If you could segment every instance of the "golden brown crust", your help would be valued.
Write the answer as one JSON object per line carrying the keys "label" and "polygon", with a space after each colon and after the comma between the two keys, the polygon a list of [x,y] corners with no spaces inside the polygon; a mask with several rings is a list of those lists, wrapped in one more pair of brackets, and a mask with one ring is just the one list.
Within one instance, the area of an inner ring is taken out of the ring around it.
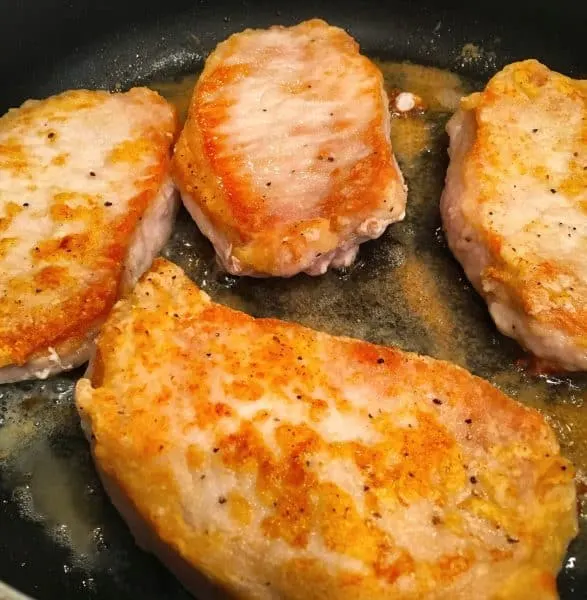
{"label": "golden brown crust", "polygon": [[527,587],[545,598],[556,598],[555,577],[568,541],[577,532],[572,466],[560,455],[554,435],[539,413],[518,404],[482,380],[451,364],[346,338],[337,338],[282,321],[254,318],[213,303],[174,266],[158,259],[130,298],[119,303],[101,333],[92,379],[79,382],[75,400],[93,435],[95,460],[162,540],[189,562],[244,598],[429,598],[520,598]]}
{"label": "golden brown crust", "polygon": [[[587,251],[587,94],[585,82],[577,81],[552,71],[533,59],[508,66],[491,80],[484,91],[463,99],[462,108],[475,114],[477,135],[467,157],[468,163],[463,176],[467,192],[474,193],[476,201],[470,208],[482,215],[477,232],[488,247],[492,260],[482,275],[484,288],[502,287],[511,304],[537,322],[572,337],[579,347],[587,347],[587,270],[578,267]],[[520,218],[522,229],[501,226],[501,216],[513,218],[523,212],[536,218]],[[551,203],[536,198],[544,194],[552,199]],[[565,199],[560,208],[552,207],[560,198]],[[549,233],[549,227],[556,229],[554,242]],[[567,243],[575,245],[567,251]],[[569,262],[569,255],[578,261]]]}
{"label": "golden brown crust", "polygon": [[[366,218],[392,208],[391,202],[397,200],[393,221],[402,218],[405,195],[402,178],[394,159],[387,131],[388,110],[386,97],[382,90],[382,74],[372,62],[359,54],[357,43],[344,31],[315,19],[290,28],[278,26],[270,28],[269,33],[287,32],[291,35],[313,37],[310,43],[294,48],[296,60],[308,69],[299,77],[311,79],[320,68],[320,61],[327,55],[339,55],[336,68],[355,72],[365,90],[356,102],[363,102],[367,110],[374,106],[369,123],[354,128],[353,106],[330,113],[327,124],[303,124],[308,116],[279,106],[273,109],[275,123],[292,118],[288,133],[291,139],[316,136],[323,141],[315,145],[312,163],[308,166],[302,161],[286,173],[278,161],[291,159],[291,155],[283,156],[277,148],[274,161],[256,155],[234,143],[238,133],[235,124],[236,105],[241,104],[241,112],[250,104],[251,118],[260,111],[258,94],[252,99],[238,87],[240,82],[264,72],[288,50],[289,39],[258,52],[247,54],[248,40],[265,33],[249,30],[232,36],[220,45],[208,59],[194,90],[188,117],[174,153],[174,175],[182,193],[194,200],[206,219],[225,239],[243,268],[267,274],[279,274],[278,257],[288,263],[302,263],[309,251],[322,255],[332,251]],[[308,183],[332,161],[344,153],[344,145],[334,138],[341,131],[348,131],[347,146],[356,143],[367,149],[351,166],[333,167],[325,194],[317,187],[312,198],[301,201],[311,206],[299,205],[300,201],[292,198],[287,204],[288,185],[284,185],[280,200],[286,207],[278,210],[269,195],[280,177],[298,186],[297,180],[305,179]],[[313,85],[304,80],[294,84],[282,84],[280,93],[284,99],[297,98],[306,103],[306,111],[313,111],[313,104],[336,102],[331,88],[320,88],[320,79]],[[250,125],[264,132],[265,146],[279,139],[269,124]],[[259,183],[255,171],[265,169],[273,174],[272,181]]]}
{"label": "golden brown crust", "polygon": [[[21,365],[53,348],[66,355],[85,342],[89,332],[103,320],[116,300],[124,261],[136,226],[168,174],[171,145],[177,129],[177,120],[173,108],[155,93],[138,87],[126,94],[112,95],[106,92],[72,91],[39,102],[30,101],[0,119],[0,218],[0,260],[4,266],[0,281],[0,366]],[[129,133],[115,129],[121,118],[129,120],[123,125]],[[114,145],[105,140],[109,133],[119,142]],[[85,149],[84,145],[97,148],[95,152]],[[10,228],[17,216],[22,220]]]}

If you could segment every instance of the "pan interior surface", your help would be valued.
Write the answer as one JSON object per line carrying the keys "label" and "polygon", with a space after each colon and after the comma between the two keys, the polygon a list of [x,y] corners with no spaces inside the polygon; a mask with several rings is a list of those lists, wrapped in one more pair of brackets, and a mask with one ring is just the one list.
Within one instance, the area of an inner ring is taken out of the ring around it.
{"label": "pan interior surface", "polygon": [[[180,212],[174,233],[163,254],[181,266],[215,300],[256,315],[293,320],[330,333],[348,335],[452,360],[498,385],[512,396],[543,411],[557,432],[563,451],[579,468],[581,534],[571,546],[558,581],[561,599],[587,598],[587,443],[587,376],[538,377],[517,366],[524,355],[516,344],[497,333],[483,304],[448,251],[441,229],[438,202],[447,163],[444,127],[460,94],[481,88],[490,76],[508,62],[534,56],[554,69],[576,77],[587,76],[582,24],[587,22],[587,5],[570,1],[556,4],[537,2],[530,14],[505,2],[477,3],[474,11],[453,2],[357,2],[347,9],[324,2],[273,3],[168,1],[163,7],[151,2],[107,0],[95,8],[91,2],[70,3],[63,0],[37,0],[0,8],[0,68],[4,82],[0,98],[2,112],[25,101],[76,87],[124,89],[137,84],[151,85],[185,111],[192,84],[208,53],[227,36],[248,27],[289,24],[317,16],[348,30],[360,43],[364,52],[379,61],[389,89],[407,89],[421,94],[431,105],[425,115],[392,121],[393,145],[410,189],[407,218],[377,241],[365,244],[354,267],[317,278],[298,276],[291,280],[253,280],[228,277],[217,270],[212,249],[185,212]],[[186,599],[190,597],[153,557],[140,551],[99,485],[72,401],[72,389],[82,370],[47,380],[0,386],[0,580],[35,598]],[[432,104],[439,91],[444,100]]]}

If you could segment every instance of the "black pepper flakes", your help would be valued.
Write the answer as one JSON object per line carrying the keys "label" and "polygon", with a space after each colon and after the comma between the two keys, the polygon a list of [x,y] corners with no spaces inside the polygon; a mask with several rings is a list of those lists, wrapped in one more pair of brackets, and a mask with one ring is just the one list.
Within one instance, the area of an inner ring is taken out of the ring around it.
{"label": "black pepper flakes", "polygon": [[296,397],[298,400],[302,399],[302,395],[298,394]]}
{"label": "black pepper flakes", "polygon": [[556,189],[555,188],[551,188],[550,191],[553,195],[554,194],[556,193]]}
{"label": "black pepper flakes", "polygon": [[213,447],[213,452],[216,453],[220,450],[218,449],[220,448],[216,447],[214,449]]}
{"label": "black pepper flakes", "polygon": [[472,484],[476,484],[478,480],[477,479],[475,476],[471,476],[469,479]]}
{"label": "black pepper flakes", "polygon": [[364,485],[363,488],[364,491],[366,492],[370,490],[370,487],[368,485]]}
{"label": "black pepper flakes", "polygon": [[520,540],[512,537],[511,536],[507,536],[506,539],[509,544],[514,544],[519,543]]}
{"label": "black pepper flakes", "polygon": [[218,503],[220,504],[224,504],[228,501],[227,500],[224,496],[220,496],[218,499]]}
{"label": "black pepper flakes", "polygon": [[93,171],[90,171],[89,174],[90,177],[95,177],[96,175],[97,174]]}
{"label": "black pepper flakes", "polygon": [[107,207],[108,207],[112,206],[112,202],[108,201],[106,201],[105,203],[104,201],[104,206]]}
{"label": "black pepper flakes", "polygon": [[380,364],[382,364],[386,361],[381,357],[377,359],[377,363]]}
{"label": "black pepper flakes", "polygon": [[373,515],[376,519],[381,519],[382,517],[381,513],[377,512],[374,512]]}
{"label": "black pepper flakes", "polygon": [[533,134],[534,133],[536,133],[539,131],[537,130],[539,129],[536,128],[532,129]]}
{"label": "black pepper flakes", "polygon": [[438,405],[442,405],[442,401],[441,400],[437,398],[433,398],[433,400],[432,400],[434,404]]}
{"label": "black pepper flakes", "polygon": [[29,205],[28,201],[27,203],[26,201],[24,204],[23,202],[23,207],[28,207]]}
{"label": "black pepper flakes", "polygon": [[327,160],[330,162],[334,162],[334,157],[330,156],[329,156]]}
{"label": "black pepper flakes", "polygon": [[470,418],[466,418],[464,422],[469,425],[472,424],[472,419]]}
{"label": "black pepper flakes", "polygon": [[271,186],[271,182],[270,181],[266,183],[266,186],[269,187]]}
{"label": "black pepper flakes", "polygon": [[370,413],[368,413],[368,415],[369,419],[373,419],[373,415]]}

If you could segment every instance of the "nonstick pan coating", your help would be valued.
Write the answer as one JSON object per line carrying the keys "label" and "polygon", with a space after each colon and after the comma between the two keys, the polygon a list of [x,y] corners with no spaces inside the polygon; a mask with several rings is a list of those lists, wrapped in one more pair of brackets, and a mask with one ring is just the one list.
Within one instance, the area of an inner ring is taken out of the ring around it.
{"label": "nonstick pan coating", "polygon": [[[535,56],[552,68],[577,77],[587,76],[587,57],[584,47],[587,4],[573,1],[536,1],[530,9],[512,2],[383,2],[315,2],[307,1],[259,3],[251,2],[151,1],[23,0],[0,4],[0,108],[2,112],[31,97],[40,98],[65,89],[79,87],[121,89],[198,71],[210,50],[230,34],[245,28],[294,23],[316,15],[348,30],[370,56],[398,61],[403,60],[450,69],[481,83],[502,66],[512,61]],[[37,599],[76,598],[186,600],[189,596],[155,559],[137,549],[128,531],[100,487],[72,404],[71,389],[81,370],[53,380],[0,387],[0,416],[9,413],[11,398],[27,398],[24,408],[33,426],[45,430],[44,442],[54,459],[43,468],[42,461],[28,464],[25,449],[22,459],[23,480],[18,480],[0,468],[0,579]],[[68,543],[59,543],[58,523],[39,523],[23,510],[23,497],[28,485],[43,486],[58,494],[62,510],[76,515],[95,532],[86,553],[94,555],[84,563],[83,535],[64,531]],[[587,526],[583,517],[581,536],[574,542],[558,582],[562,599],[587,599]],[[473,43],[492,60],[462,61],[462,46]],[[195,250],[203,253],[208,261],[212,256],[209,246],[199,238]],[[185,214],[179,214],[178,230],[193,228]],[[254,297],[253,282],[242,288],[243,299]],[[349,300],[348,318],[351,322],[356,310]],[[503,340],[498,343],[515,354],[514,346]],[[77,545],[78,561],[72,559],[71,545]],[[477,313],[484,315],[483,304],[476,298]],[[266,287],[277,294],[281,284]],[[287,318],[276,305],[276,315]]]}

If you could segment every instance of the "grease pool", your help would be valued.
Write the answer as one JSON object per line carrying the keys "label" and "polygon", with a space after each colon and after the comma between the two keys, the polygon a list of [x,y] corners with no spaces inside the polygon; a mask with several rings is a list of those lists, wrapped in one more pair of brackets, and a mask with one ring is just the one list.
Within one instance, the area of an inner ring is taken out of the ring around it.
{"label": "grease pool", "polygon": [[[496,331],[480,298],[476,295],[447,248],[441,229],[438,204],[447,162],[445,124],[456,107],[460,96],[480,86],[446,71],[402,63],[379,62],[389,89],[413,91],[422,98],[427,108],[424,113],[392,118],[393,147],[410,188],[406,221],[390,227],[381,239],[362,246],[356,265],[345,271],[331,272],[317,279],[302,275],[289,280],[258,280],[227,277],[217,270],[211,245],[202,237],[184,211],[180,213],[173,235],[162,254],[180,265],[215,300],[258,316],[270,316],[295,321],[318,329],[400,347],[455,362],[488,379],[521,402],[539,408],[556,431],[563,451],[577,466],[580,492],[586,489],[587,460],[587,376],[556,377],[534,376],[517,365],[525,356],[519,347]],[[63,571],[76,578],[75,586],[94,590],[94,573],[102,570],[114,575],[132,560],[132,542],[128,535],[119,542],[121,526],[98,485],[72,402],[72,388],[76,373],[46,381],[0,387],[0,521],[8,506],[16,507],[22,519],[41,523],[51,537],[67,551]],[[587,501],[581,496],[581,536],[572,546],[562,573],[567,597],[572,597],[573,581],[587,578]],[[181,117],[185,119],[195,75],[176,81],[153,82],[152,86],[177,105]]]}

